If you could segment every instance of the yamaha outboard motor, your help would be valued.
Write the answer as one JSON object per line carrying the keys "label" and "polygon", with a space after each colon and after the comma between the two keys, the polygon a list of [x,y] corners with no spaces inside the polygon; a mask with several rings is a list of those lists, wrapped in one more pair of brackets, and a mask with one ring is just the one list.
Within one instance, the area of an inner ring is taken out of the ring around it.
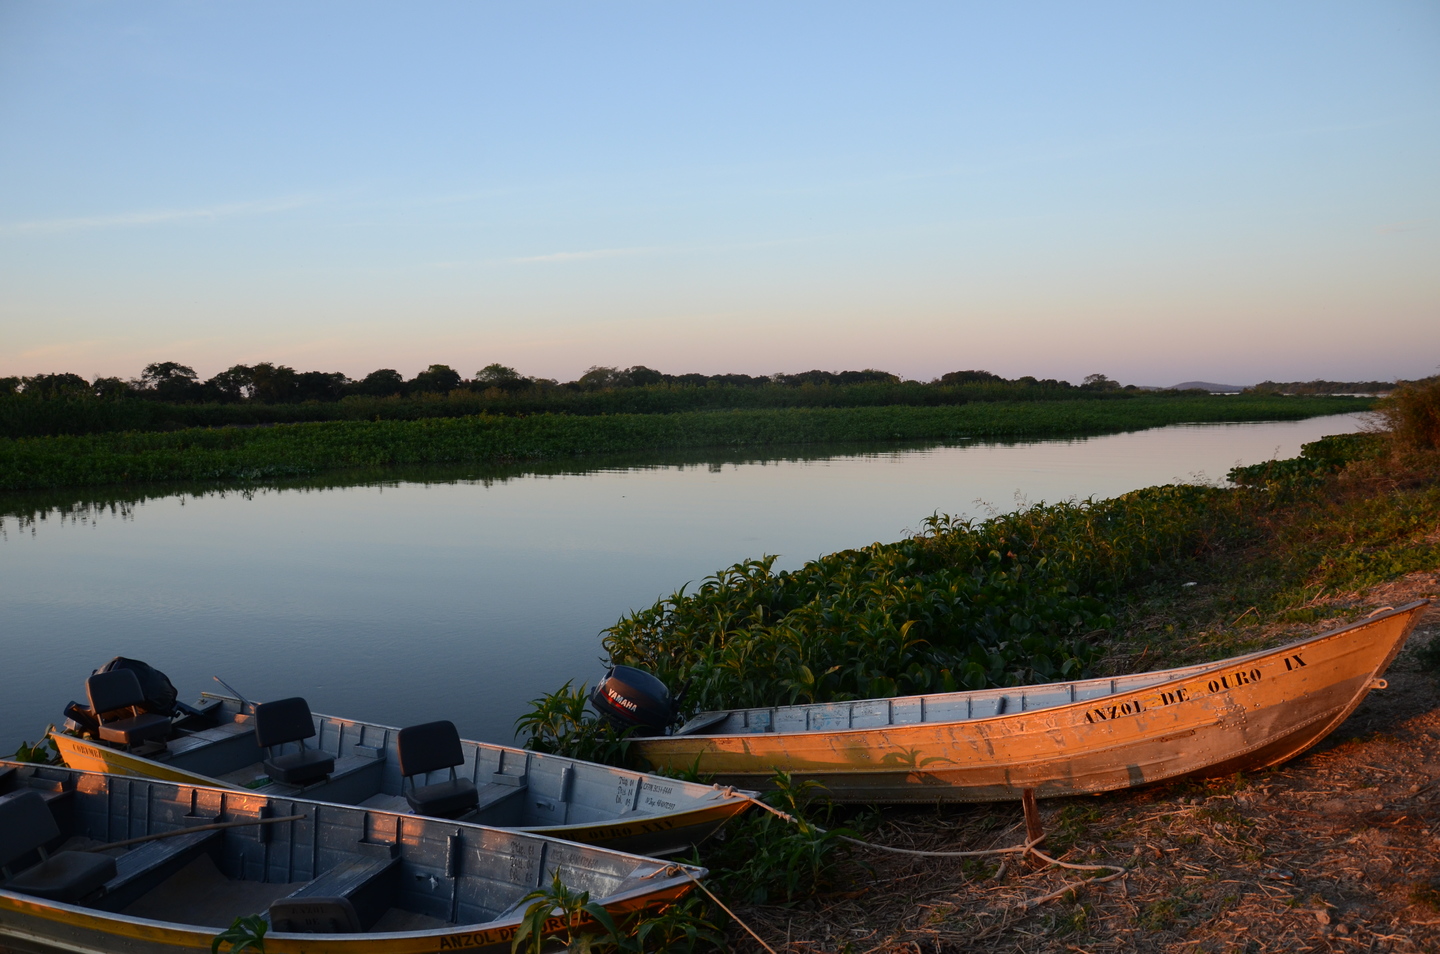
{"label": "yamaha outboard motor", "polygon": [[663,735],[676,720],[679,699],[673,699],[667,686],[654,675],[633,667],[620,665],[612,667],[590,695],[590,705],[617,730],[635,729],[637,735]]}

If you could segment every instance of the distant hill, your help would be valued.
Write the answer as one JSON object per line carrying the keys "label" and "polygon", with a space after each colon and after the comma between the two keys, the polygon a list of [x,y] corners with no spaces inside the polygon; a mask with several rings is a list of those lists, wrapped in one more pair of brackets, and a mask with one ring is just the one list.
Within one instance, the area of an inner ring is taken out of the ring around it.
{"label": "distant hill", "polygon": [[1202,381],[1190,381],[1171,386],[1166,390],[1187,390],[1194,389],[1224,393],[1237,393],[1243,391],[1247,386],[1222,384]]}

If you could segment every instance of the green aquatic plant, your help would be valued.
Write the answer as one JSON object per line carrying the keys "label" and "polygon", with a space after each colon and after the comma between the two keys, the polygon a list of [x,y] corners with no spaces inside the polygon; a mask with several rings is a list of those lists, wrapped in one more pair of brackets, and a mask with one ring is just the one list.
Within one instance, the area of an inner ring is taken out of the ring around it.
{"label": "green aquatic plant", "polygon": [[549,928],[552,936],[565,943],[567,952],[586,954],[592,950],[596,932],[582,930],[582,926],[591,915],[591,909],[600,907],[589,902],[589,891],[574,892],[562,880],[561,873],[557,869],[549,888],[532,891],[521,899],[521,903],[530,902],[523,911],[520,925],[512,941],[512,954],[517,954],[523,950],[532,954],[541,954]]}
{"label": "green aquatic plant", "polygon": [[265,954],[264,937],[269,926],[265,918],[257,915],[234,918],[231,926],[218,934],[212,939],[211,954],[219,954],[221,945],[226,943],[230,945],[226,954]]}
{"label": "green aquatic plant", "polygon": [[833,810],[818,782],[811,781],[797,782],[789,773],[776,772],[762,801],[791,817],[784,818],[772,812],[754,809],[726,828],[723,840],[707,844],[705,861],[712,869],[718,890],[743,904],[788,903],[833,885],[846,838],[855,835],[850,828],[821,826],[829,823]]}
{"label": "green aquatic plant", "polygon": [[583,683],[578,689],[572,688],[572,681],[568,681],[560,689],[532,701],[530,710],[516,720],[517,732],[526,733],[525,747],[535,751],[610,764],[624,764],[629,738],[586,709],[588,697]]}
{"label": "green aquatic plant", "polygon": [[23,740],[11,758],[15,761],[28,763],[47,764],[61,764],[60,752],[51,738],[46,733],[33,745]]}
{"label": "green aquatic plant", "polygon": [[704,902],[693,896],[659,910],[636,913],[617,921],[602,905],[589,901],[589,892],[574,892],[565,883],[557,870],[548,888],[535,890],[520,900],[528,903],[523,912],[521,924],[512,942],[512,954],[540,954],[548,940],[563,943],[566,951],[575,954],[642,954],[647,951],[684,953],[699,950],[723,950],[724,937],[706,916]]}

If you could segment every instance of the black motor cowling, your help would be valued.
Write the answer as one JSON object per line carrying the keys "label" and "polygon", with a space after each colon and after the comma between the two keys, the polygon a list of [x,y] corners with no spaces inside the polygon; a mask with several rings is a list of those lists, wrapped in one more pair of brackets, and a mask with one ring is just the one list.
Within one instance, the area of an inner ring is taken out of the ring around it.
{"label": "black motor cowling", "polygon": [[127,669],[134,672],[145,696],[145,710],[171,718],[177,714],[177,691],[166,675],[142,661],[118,656],[97,670],[95,674],[122,669]]}
{"label": "black motor cowling", "polygon": [[620,730],[635,729],[637,735],[662,735],[676,720],[678,700],[673,699],[667,686],[654,675],[633,667],[619,665],[611,668],[595,688],[590,697],[591,706],[613,726]]}

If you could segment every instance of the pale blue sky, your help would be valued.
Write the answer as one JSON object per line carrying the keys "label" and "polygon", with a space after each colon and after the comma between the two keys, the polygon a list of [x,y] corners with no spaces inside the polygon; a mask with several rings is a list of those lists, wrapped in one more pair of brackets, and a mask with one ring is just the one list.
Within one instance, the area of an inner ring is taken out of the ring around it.
{"label": "pale blue sky", "polygon": [[922,379],[965,367],[1072,379],[1101,371],[1128,383],[1427,376],[1440,367],[1440,3],[680,4],[73,3],[0,1],[0,373],[136,374],[150,360],[181,360],[207,375],[233,363],[267,360],[351,374],[445,362],[467,374],[492,361],[567,380],[594,364],[745,373],[875,367]]}

